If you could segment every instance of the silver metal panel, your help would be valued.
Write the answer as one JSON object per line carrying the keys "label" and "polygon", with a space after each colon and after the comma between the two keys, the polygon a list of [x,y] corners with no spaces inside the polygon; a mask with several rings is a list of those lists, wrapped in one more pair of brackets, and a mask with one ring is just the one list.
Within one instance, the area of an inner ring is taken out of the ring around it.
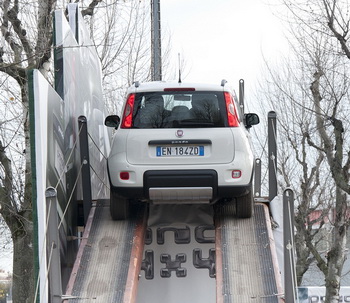
{"label": "silver metal panel", "polygon": [[270,303],[279,302],[278,293],[273,261],[271,253],[270,241],[266,219],[264,212],[264,206],[257,204],[254,209],[254,216],[249,219],[238,219],[234,217],[235,210],[233,205],[226,205],[218,209],[222,232],[223,272],[225,302],[250,303],[254,302],[258,303]]}
{"label": "silver metal panel", "polygon": [[163,187],[159,188],[150,188],[149,191],[150,199],[155,203],[178,203],[183,204],[190,203],[194,204],[195,203],[209,203],[209,200],[212,199],[212,194],[213,190],[212,187],[180,187],[172,188]]}
{"label": "silver metal panel", "polygon": [[122,302],[128,272],[130,256],[132,246],[134,223],[127,221],[112,221],[109,212],[109,205],[100,204],[97,207],[89,238],[88,243],[85,247],[81,263],[81,267],[77,275],[72,294],[77,299],[70,299],[69,303],[86,302]]}

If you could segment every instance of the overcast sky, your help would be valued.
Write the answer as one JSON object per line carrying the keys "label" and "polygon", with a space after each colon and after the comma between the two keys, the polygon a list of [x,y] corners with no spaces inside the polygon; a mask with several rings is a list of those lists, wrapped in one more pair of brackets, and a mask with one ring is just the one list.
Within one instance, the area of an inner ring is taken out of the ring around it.
{"label": "overcast sky", "polygon": [[170,32],[173,56],[173,61],[177,61],[177,56],[179,52],[186,62],[186,72],[184,81],[219,83],[223,79],[228,80],[230,84],[236,88],[239,79],[243,78],[249,87],[254,85],[255,78],[261,70],[263,63],[263,56],[270,58],[277,57],[286,48],[280,22],[273,12],[273,8],[267,4],[268,0],[182,0],[161,0],[161,21],[163,34]]}

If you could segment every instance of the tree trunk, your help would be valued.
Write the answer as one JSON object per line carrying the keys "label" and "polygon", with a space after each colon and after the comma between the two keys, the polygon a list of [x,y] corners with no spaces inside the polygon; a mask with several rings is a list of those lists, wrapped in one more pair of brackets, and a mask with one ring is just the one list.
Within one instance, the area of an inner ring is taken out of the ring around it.
{"label": "tree trunk", "polygon": [[325,278],[326,284],[326,292],[325,303],[339,303],[339,295],[341,276],[342,271],[344,262],[346,257],[345,253],[346,245],[346,237],[348,225],[346,222],[347,196],[341,189],[337,188],[336,193],[336,215],[334,224],[333,237],[332,245],[330,250],[327,255],[328,265],[328,272]]}
{"label": "tree trunk", "polygon": [[19,222],[23,225],[22,226],[18,225],[18,230],[13,233],[13,291],[12,289],[13,297],[13,303],[33,303],[34,301],[35,284],[33,266],[33,251],[34,247],[32,242],[33,236],[33,224],[25,219],[23,219]]}
{"label": "tree trunk", "polygon": [[0,203],[2,207],[1,213],[11,233],[13,244],[13,303],[34,302],[35,293],[34,260],[33,229],[32,204],[32,191],[31,168],[29,128],[28,99],[26,79],[21,77],[21,87],[24,129],[25,137],[26,154],[25,181],[24,179],[25,186],[24,191],[20,196],[20,201],[17,200],[13,186],[13,165],[6,153],[6,148],[0,140],[0,162],[3,168],[5,177],[3,179],[4,186],[0,188]]}
{"label": "tree trunk", "polygon": [[300,286],[302,282],[304,274],[309,268],[309,261],[308,263],[310,253],[305,244],[300,244],[300,243],[296,238],[296,252],[297,256],[296,265],[296,270],[297,286]]}

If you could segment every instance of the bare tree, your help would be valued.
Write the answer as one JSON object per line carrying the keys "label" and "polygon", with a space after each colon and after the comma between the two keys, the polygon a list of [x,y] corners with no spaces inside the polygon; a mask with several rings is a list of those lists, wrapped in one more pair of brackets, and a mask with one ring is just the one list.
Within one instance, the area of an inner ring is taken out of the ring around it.
{"label": "bare tree", "polygon": [[[34,298],[33,247],[33,227],[31,186],[32,188],[29,130],[28,97],[28,87],[27,70],[37,68],[47,75],[46,65],[51,57],[52,23],[52,13],[57,1],[40,1],[24,4],[17,1],[4,0],[2,4],[1,11],[1,37],[4,43],[0,49],[0,71],[9,77],[2,78],[16,86],[19,93],[14,97],[17,103],[19,113],[14,115],[11,119],[16,119],[19,123],[15,129],[9,129],[13,122],[2,125],[2,131],[3,135],[0,144],[1,181],[0,194],[1,214],[10,230],[13,242],[14,257],[13,276],[13,302],[33,302]],[[23,157],[22,166],[16,167],[12,160],[11,148],[15,148],[12,143],[24,145],[20,151]],[[24,16],[33,16],[32,11],[36,12],[35,17],[24,18]]]}
{"label": "bare tree", "polygon": [[[295,158],[290,162],[291,153],[287,151],[282,157],[279,166],[284,178],[284,183],[292,185],[298,195],[298,210],[296,215],[298,267],[297,269],[301,278],[313,258],[325,276],[326,294],[326,302],[338,302],[341,275],[346,255],[346,236],[349,224],[347,207],[349,191],[349,171],[350,167],[349,138],[349,77],[348,72],[350,65],[348,44],[350,15],[348,1],[324,0],[322,1],[283,1],[288,11],[286,18],[290,26],[290,43],[291,49],[287,60],[276,70],[270,69],[269,75],[275,95],[268,96],[279,111],[284,140],[288,141]],[[316,233],[315,226],[321,228],[327,224],[332,226],[332,236],[327,253],[323,255],[318,246],[319,236],[315,237]],[[317,209],[319,216],[312,216]],[[285,67],[283,75],[281,67]],[[299,178],[294,172],[298,172]]]}
{"label": "bare tree", "polygon": [[[33,302],[35,287],[34,270],[33,241],[32,193],[30,142],[28,103],[28,84],[27,71],[34,68],[39,69],[48,80],[52,80],[52,32],[53,28],[52,17],[53,10],[57,8],[64,8],[65,1],[52,0],[44,1],[34,0],[30,1],[4,0],[0,8],[1,28],[0,36],[3,42],[0,48],[0,76],[1,86],[0,91],[3,98],[0,122],[0,213],[10,230],[13,243],[14,264],[13,269],[13,302]],[[99,0],[81,0],[82,13],[92,32],[92,36],[101,59],[104,77],[104,85],[107,91],[106,98],[115,101],[120,91],[124,93],[127,86],[135,80],[144,80],[149,79],[149,50],[148,41],[149,21],[148,7],[144,1],[131,0],[122,2],[114,0],[105,1]]]}
{"label": "bare tree", "polygon": [[[321,233],[327,215],[331,197],[325,189],[326,186],[330,187],[326,174],[324,155],[320,152],[314,152],[307,142],[307,138],[304,136],[305,130],[313,130],[313,112],[306,109],[310,107],[309,99],[305,93],[308,89],[306,80],[302,74],[302,69],[294,61],[290,62],[289,57],[275,69],[267,65],[268,77],[260,85],[260,97],[267,101],[269,106],[264,105],[264,108],[272,109],[277,112],[278,122],[278,180],[280,188],[292,187],[295,192],[298,206],[295,216],[295,226],[297,231],[295,238],[297,258],[296,266],[297,284],[301,285],[304,273],[308,270],[315,258],[311,252],[318,250],[318,242],[323,238]],[[321,210],[316,218],[312,214]],[[309,242],[313,246],[307,245]]]}
{"label": "bare tree", "polygon": [[[88,20],[90,25],[91,35],[101,60],[102,66],[104,90],[106,104],[108,111],[112,113],[121,108],[126,91],[129,86],[136,81],[151,81],[150,66],[151,40],[151,19],[150,2],[134,0],[130,0],[122,4],[118,0],[108,5],[101,5],[95,11],[94,15]],[[169,44],[165,44],[165,54]]]}

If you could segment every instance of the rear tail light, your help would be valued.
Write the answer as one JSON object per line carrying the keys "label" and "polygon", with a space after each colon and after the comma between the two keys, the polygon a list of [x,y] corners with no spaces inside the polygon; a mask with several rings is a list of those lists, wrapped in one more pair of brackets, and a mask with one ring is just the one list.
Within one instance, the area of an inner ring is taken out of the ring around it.
{"label": "rear tail light", "polygon": [[133,112],[135,98],[135,94],[130,94],[127,99],[126,105],[124,111],[122,121],[121,128],[131,128],[132,124]]}
{"label": "rear tail light", "polygon": [[235,179],[240,178],[242,174],[240,170],[233,170],[232,173],[232,178]]}
{"label": "rear tail light", "polygon": [[228,92],[224,92],[225,99],[226,105],[227,117],[228,121],[228,125],[231,127],[238,127],[239,125],[239,120],[232,95]]}
{"label": "rear tail light", "polygon": [[120,179],[123,180],[129,180],[130,178],[129,172],[120,172]]}

